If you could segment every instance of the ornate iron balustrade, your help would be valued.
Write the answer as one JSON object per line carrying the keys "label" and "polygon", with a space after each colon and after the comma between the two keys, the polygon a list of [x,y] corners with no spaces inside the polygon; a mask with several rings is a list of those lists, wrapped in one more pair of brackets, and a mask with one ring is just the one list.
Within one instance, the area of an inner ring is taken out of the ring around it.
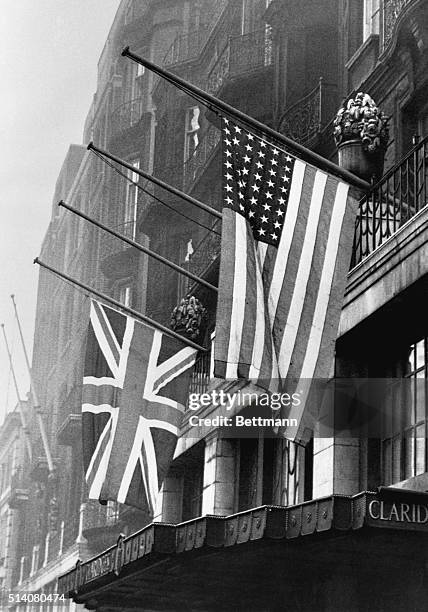
{"label": "ornate iron balustrade", "polygon": [[216,93],[228,78],[235,78],[244,74],[258,70],[271,65],[273,57],[272,52],[272,36],[271,29],[267,27],[265,29],[238,36],[231,37],[216,61],[209,74],[206,81],[205,88],[208,93]]}
{"label": "ornate iron balustrade", "polygon": [[137,124],[141,119],[143,111],[143,97],[139,97],[124,103],[113,111],[111,117],[113,133],[115,134],[119,132],[127,129]]}
{"label": "ornate iron balustrade", "polygon": [[383,5],[383,27],[382,32],[383,50],[387,47],[392,38],[396,23],[403,10],[408,5],[415,0],[384,0]]}
{"label": "ornate iron balustrade", "polygon": [[206,392],[208,388],[210,379],[212,347],[207,352],[201,353],[197,357],[189,385],[189,394],[202,394]]}
{"label": "ornate iron balustrade", "polygon": [[199,177],[213,154],[219,143],[221,134],[219,129],[211,124],[203,134],[201,140],[191,156],[184,164],[184,186],[185,190],[189,190],[193,184]]}
{"label": "ornate iron balustrade", "polygon": [[[220,234],[213,231],[208,231],[196,246],[188,264],[189,271],[199,276],[203,276],[209,266],[216,260],[220,253],[221,241]],[[212,229],[218,232],[220,228],[220,220],[218,220],[213,224]]]}
{"label": "ornate iron balustrade", "polygon": [[334,107],[336,86],[327,84],[320,78],[318,85],[309,93],[284,112],[279,124],[279,130],[288,137],[301,144],[306,145],[310,143],[326,126],[332,114]]}
{"label": "ornate iron balustrade", "polygon": [[427,188],[428,170],[428,136],[410,151],[408,155],[388,172],[385,176],[361,201],[355,229],[354,246],[351,267],[354,267],[390,237],[403,225],[417,213],[428,204],[428,192]]}

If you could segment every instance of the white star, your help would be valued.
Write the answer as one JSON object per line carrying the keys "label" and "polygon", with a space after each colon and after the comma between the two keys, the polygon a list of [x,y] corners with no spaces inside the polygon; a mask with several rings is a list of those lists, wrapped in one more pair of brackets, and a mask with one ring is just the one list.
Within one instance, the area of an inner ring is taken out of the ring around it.
{"label": "white star", "polygon": [[254,217],[255,213],[255,212],[250,210],[248,213],[249,218],[250,218]]}
{"label": "white star", "polygon": [[278,199],[278,201],[280,205],[284,205],[286,201],[283,197],[282,197]]}
{"label": "white star", "polygon": [[244,199],[244,194],[241,192],[239,192],[238,195],[239,199]]}
{"label": "white star", "polygon": [[229,139],[225,139],[224,142],[227,146],[231,146],[232,143],[231,142]]}
{"label": "white star", "polygon": [[231,151],[230,150],[226,150],[225,154],[226,154],[227,157],[231,157],[232,155]]}
{"label": "white star", "polygon": [[262,177],[263,176],[258,173],[257,174],[256,172],[255,177],[256,182],[257,180],[261,180]]}
{"label": "white star", "polygon": [[229,168],[233,168],[232,167],[231,161],[230,163],[227,159],[224,165],[229,169]]}
{"label": "white star", "polygon": [[273,150],[273,155],[275,155],[275,156],[279,154],[279,151],[276,149]]}
{"label": "white star", "polygon": [[229,181],[233,179],[231,178],[233,178],[231,174],[227,173],[225,176],[226,180]]}
{"label": "white star", "polygon": [[270,169],[269,172],[271,176],[276,176],[276,172],[272,169]]}
{"label": "white star", "polygon": [[250,133],[248,133],[248,140],[252,141],[253,139],[254,141],[254,136]]}
{"label": "white star", "polygon": [[274,194],[272,194],[268,191],[267,193],[266,191],[266,195],[265,193],[267,199],[272,199],[272,195]]}
{"label": "white star", "polygon": [[268,222],[268,218],[267,217],[263,215],[261,218],[261,222],[263,223],[267,223]]}
{"label": "white star", "polygon": [[233,190],[232,186],[228,184],[224,186],[226,187],[225,188],[227,192],[232,192]]}
{"label": "white star", "polygon": [[249,163],[251,160],[249,156],[248,158],[247,154],[244,158],[244,163]]}
{"label": "white star", "polygon": [[229,120],[227,118],[223,117],[223,120],[225,124],[229,124]]}
{"label": "white star", "polygon": [[278,218],[279,216],[283,216],[284,215],[284,211],[283,211],[280,209],[279,209],[276,211],[277,213]]}
{"label": "white star", "polygon": [[290,177],[285,176],[283,177],[285,182],[289,182],[290,181]]}
{"label": "white star", "polygon": [[265,231],[263,228],[260,228],[258,231],[260,235],[265,235],[266,232]]}
{"label": "white star", "polygon": [[274,224],[275,228],[279,229],[281,226],[281,224],[277,221],[276,220]]}
{"label": "white star", "polygon": [[239,205],[240,209],[240,210],[245,211],[245,209],[243,205],[241,204]]}
{"label": "white star", "polygon": [[239,181],[238,184],[241,188],[244,188],[246,184],[244,181]]}
{"label": "white star", "polygon": [[241,133],[241,129],[237,126],[234,126],[234,128],[237,133]]}
{"label": "white star", "polygon": [[278,239],[277,238],[277,235],[274,233],[271,234],[271,235],[274,240]]}
{"label": "white star", "polygon": [[278,165],[278,161],[275,159],[273,159],[271,160],[272,166],[276,166]]}
{"label": "white star", "polygon": [[252,187],[253,191],[255,191],[259,192],[260,187],[258,185],[254,184]]}
{"label": "white star", "polygon": [[286,161],[288,162],[292,161],[292,158],[288,155],[287,154]]}
{"label": "white star", "polygon": [[274,187],[274,184],[270,179],[267,184],[268,184],[269,187]]}
{"label": "white star", "polygon": [[265,158],[265,152],[261,151],[259,151],[258,155],[263,158],[264,156]]}
{"label": "white star", "polygon": [[283,193],[287,193],[287,187],[283,186],[281,189],[281,190]]}
{"label": "white star", "polygon": [[242,175],[248,175],[249,173],[249,172],[248,168],[243,167],[245,168],[242,169]]}
{"label": "white star", "polygon": [[233,203],[233,201],[228,195],[225,199],[226,203],[230,205],[234,204]]}
{"label": "white star", "polygon": [[286,166],[284,170],[286,171],[284,172],[290,172],[290,167],[288,166]]}
{"label": "white star", "polygon": [[251,204],[256,205],[257,203],[257,199],[253,196],[250,200]]}
{"label": "white star", "polygon": [[239,140],[235,137],[233,140],[233,142],[235,145],[239,145]]}
{"label": "white star", "polygon": [[266,202],[263,206],[264,209],[267,210],[271,210],[271,206],[268,204]]}
{"label": "white star", "polygon": [[261,140],[260,141],[260,145],[263,149],[264,148],[267,146],[265,141]]}
{"label": "white star", "polygon": [[252,151],[253,148],[248,144],[247,144],[245,148],[248,150],[246,151]]}
{"label": "white star", "polygon": [[223,131],[227,134],[229,135],[231,134],[230,130],[226,127]]}
{"label": "white star", "polygon": [[256,166],[261,169],[262,167],[263,169],[263,165],[260,161],[256,163]]}

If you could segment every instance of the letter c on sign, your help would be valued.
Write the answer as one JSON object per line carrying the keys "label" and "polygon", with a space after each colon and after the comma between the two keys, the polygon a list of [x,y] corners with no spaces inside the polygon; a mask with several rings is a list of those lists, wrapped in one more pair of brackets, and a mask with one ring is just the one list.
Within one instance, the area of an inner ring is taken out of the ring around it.
{"label": "letter c on sign", "polygon": [[372,500],[369,505],[369,513],[372,519],[378,519],[380,518],[380,514],[379,513],[376,515],[374,514],[373,509],[374,504],[378,504],[379,506],[380,502],[377,500]]}

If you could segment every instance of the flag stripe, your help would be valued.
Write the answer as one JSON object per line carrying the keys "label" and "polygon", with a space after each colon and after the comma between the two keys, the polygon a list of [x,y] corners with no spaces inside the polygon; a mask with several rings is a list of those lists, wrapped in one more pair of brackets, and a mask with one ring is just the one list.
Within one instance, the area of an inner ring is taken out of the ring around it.
{"label": "flag stripe", "polygon": [[327,175],[317,171],[316,173],[310,206],[307,226],[297,274],[294,286],[290,310],[288,314],[284,332],[282,339],[278,357],[279,371],[282,377],[287,377],[297,335],[299,325],[304,303],[314,249],[317,233],[318,222],[322,204],[324,191],[327,179]]}

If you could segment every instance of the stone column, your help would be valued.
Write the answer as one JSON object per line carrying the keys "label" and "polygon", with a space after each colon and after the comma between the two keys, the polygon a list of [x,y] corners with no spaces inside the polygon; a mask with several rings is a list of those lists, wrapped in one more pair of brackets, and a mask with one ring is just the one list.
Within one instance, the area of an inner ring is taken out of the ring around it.
{"label": "stone column", "polygon": [[203,495],[202,504],[202,514],[227,515],[234,513],[235,485],[235,467],[236,459],[235,444],[233,440],[221,438],[216,430],[206,440],[204,467]]}
{"label": "stone column", "polygon": [[164,480],[157,509],[157,515],[154,519],[155,522],[163,522],[175,524],[181,522],[183,490],[183,478],[179,472],[170,472]]}

